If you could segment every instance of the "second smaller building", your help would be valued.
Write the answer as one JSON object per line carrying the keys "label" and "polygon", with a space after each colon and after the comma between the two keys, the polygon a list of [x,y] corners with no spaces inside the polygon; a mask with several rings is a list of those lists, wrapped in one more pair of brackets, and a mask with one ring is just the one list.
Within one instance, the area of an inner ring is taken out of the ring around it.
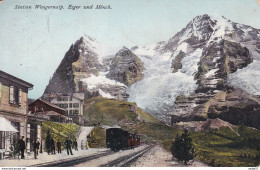
{"label": "second smaller building", "polygon": [[54,104],[59,107],[65,110],[66,110],[67,116],[73,119],[72,120],[72,121],[77,124],[82,125],[84,124],[83,114],[84,98],[84,93],[71,93],[69,94],[57,94],[54,98],[50,99],[50,103]]}

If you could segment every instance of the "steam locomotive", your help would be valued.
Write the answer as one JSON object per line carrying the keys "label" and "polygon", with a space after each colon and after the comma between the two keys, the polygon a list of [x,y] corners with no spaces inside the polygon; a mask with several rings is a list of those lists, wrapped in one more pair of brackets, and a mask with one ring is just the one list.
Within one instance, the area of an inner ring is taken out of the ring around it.
{"label": "steam locomotive", "polygon": [[128,149],[136,147],[140,145],[140,135],[132,134],[127,131],[122,130],[124,129],[118,128],[110,128],[106,130],[106,142],[107,148],[109,148],[114,151],[120,151],[118,150]]}

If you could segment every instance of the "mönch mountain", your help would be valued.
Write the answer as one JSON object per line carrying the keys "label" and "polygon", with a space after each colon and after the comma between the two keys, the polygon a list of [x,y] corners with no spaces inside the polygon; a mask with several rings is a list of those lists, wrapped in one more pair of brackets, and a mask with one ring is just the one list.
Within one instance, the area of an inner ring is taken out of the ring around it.
{"label": "m\u00f6nch mountain", "polygon": [[62,92],[84,92],[88,98],[96,96],[102,96],[106,98],[112,98],[134,102],[140,107],[152,115],[163,121],[174,124],[183,121],[187,122],[192,121],[203,121],[209,118],[219,118],[234,124],[242,124],[260,129],[260,85],[260,30],[246,25],[235,23],[222,16],[212,16],[204,14],[196,17],[184,28],[169,40],[143,46],[136,46],[129,49],[125,47],[117,51],[104,46],[93,38],[85,35],[73,44],[65,55],[46,88],[44,94]]}

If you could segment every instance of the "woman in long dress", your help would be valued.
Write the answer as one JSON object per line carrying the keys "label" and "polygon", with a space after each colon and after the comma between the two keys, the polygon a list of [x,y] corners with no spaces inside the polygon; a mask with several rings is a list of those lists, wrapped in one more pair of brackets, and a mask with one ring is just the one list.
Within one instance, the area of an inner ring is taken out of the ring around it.
{"label": "woman in long dress", "polygon": [[86,139],[86,149],[89,149],[88,139],[87,141]]}
{"label": "woman in long dress", "polygon": [[81,150],[84,150],[84,143],[82,139],[81,144]]}

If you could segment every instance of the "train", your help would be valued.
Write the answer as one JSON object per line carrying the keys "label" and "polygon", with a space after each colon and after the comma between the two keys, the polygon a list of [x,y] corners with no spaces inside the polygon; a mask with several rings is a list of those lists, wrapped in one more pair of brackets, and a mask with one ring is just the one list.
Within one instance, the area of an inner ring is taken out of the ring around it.
{"label": "train", "polygon": [[114,151],[116,151],[128,149],[136,147],[140,145],[140,135],[134,134],[133,134],[120,128],[110,128],[106,130],[106,144],[107,148],[109,148]]}

